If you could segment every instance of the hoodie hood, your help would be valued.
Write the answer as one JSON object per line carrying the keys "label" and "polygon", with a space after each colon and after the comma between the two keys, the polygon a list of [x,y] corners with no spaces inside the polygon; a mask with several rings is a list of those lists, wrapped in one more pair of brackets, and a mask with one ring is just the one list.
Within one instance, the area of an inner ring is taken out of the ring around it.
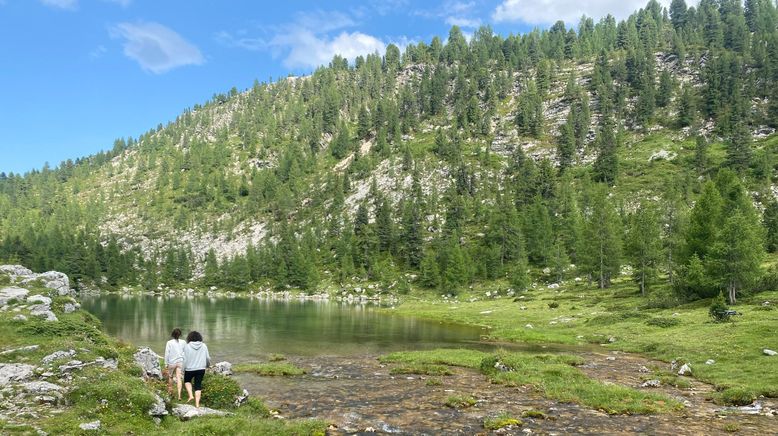
{"label": "hoodie hood", "polygon": [[199,341],[193,341],[188,343],[189,346],[196,350],[198,350],[202,347],[203,343]]}

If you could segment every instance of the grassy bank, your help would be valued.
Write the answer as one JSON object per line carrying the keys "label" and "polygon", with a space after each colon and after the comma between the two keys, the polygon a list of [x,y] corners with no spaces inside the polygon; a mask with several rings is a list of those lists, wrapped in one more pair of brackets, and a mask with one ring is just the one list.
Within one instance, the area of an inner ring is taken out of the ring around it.
{"label": "grassy bank", "polygon": [[[695,378],[714,384],[721,392],[716,399],[727,403],[731,396],[778,396],[778,357],[764,356],[763,348],[778,349],[778,298],[778,291],[766,292],[753,296],[745,296],[735,308],[740,314],[730,322],[714,323],[708,315],[709,300],[664,309],[659,299],[641,297],[631,282],[623,278],[610,289],[599,290],[582,283],[569,282],[557,289],[539,287],[517,297],[485,297],[486,288],[474,290],[468,295],[462,295],[455,301],[447,301],[434,296],[407,299],[391,311],[403,315],[489,327],[488,336],[491,340],[533,343],[602,344],[604,350],[618,350],[637,353],[668,362],[675,361],[690,363]],[[655,289],[656,294],[666,294],[668,289]],[[705,364],[711,358],[715,363]],[[772,304],[763,305],[766,300]]]}
{"label": "grassy bank", "polygon": [[[583,363],[581,358],[568,355],[548,355],[524,353],[511,353],[502,351],[495,354],[471,350],[455,349],[444,349],[429,351],[397,352],[382,357],[381,361],[388,364],[396,364],[399,368],[449,365],[477,369],[486,375],[492,383],[503,384],[511,386],[532,386],[546,398],[564,402],[580,404],[584,406],[604,411],[611,414],[646,414],[667,412],[683,408],[678,402],[662,395],[643,392],[619,385],[602,383],[588,377],[575,367]],[[458,408],[466,401],[452,401]]]}
{"label": "grassy bank", "polygon": [[[59,320],[45,321],[29,314],[26,320],[17,316],[28,313],[29,303],[21,299],[9,301],[5,310],[0,312],[0,352],[28,347],[0,355],[0,364],[31,365],[32,373],[23,379],[4,384],[0,393],[0,434],[34,434],[38,429],[51,434],[279,434],[303,435],[324,433],[324,424],[317,420],[282,421],[272,418],[260,400],[252,398],[243,406],[234,408],[234,396],[241,391],[233,379],[212,374],[207,376],[204,388],[203,405],[222,409],[232,413],[227,417],[198,418],[185,422],[169,415],[156,422],[148,413],[158,394],[170,404],[165,385],[162,381],[142,381],[140,369],[134,363],[135,346],[119,342],[102,332],[98,319],[82,310],[64,314],[63,305],[74,302],[68,297],[54,297],[50,307]],[[57,390],[40,395],[23,383],[44,381],[57,386]],[[97,421],[101,422],[99,432],[81,430],[79,424]],[[27,287],[31,294],[51,295],[51,290],[34,285]],[[58,351],[71,353],[44,363],[42,358]],[[76,361],[87,365],[64,371],[61,365],[72,365]],[[116,369],[102,363],[117,361]],[[3,277],[0,283],[11,284],[9,277]]]}

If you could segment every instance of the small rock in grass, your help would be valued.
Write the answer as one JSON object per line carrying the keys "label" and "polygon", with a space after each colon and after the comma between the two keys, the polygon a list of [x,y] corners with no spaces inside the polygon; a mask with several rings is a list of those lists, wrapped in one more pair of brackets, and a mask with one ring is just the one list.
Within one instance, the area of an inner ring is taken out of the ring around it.
{"label": "small rock in grass", "polygon": [[692,370],[689,364],[683,364],[679,370],[678,373],[678,375],[690,375],[692,374]]}
{"label": "small rock in grass", "polygon": [[142,369],[145,377],[161,379],[162,377],[160,365],[159,361],[160,357],[152,349],[145,347],[141,347],[134,355],[135,363]]}
{"label": "small rock in grass", "polygon": [[711,359],[707,359],[709,360],[706,360],[705,364],[707,365],[711,365],[715,364],[715,360]]}
{"label": "small rock in grass", "polygon": [[661,382],[657,379],[652,379],[654,380],[649,380],[645,382],[641,385],[641,387],[646,388],[657,388],[661,386]]}
{"label": "small rock in grass", "polygon": [[168,411],[166,410],[166,406],[164,401],[159,395],[155,394],[155,402],[151,407],[148,412],[149,415],[156,417],[160,416],[164,416],[168,414]]}
{"label": "small rock in grass", "polygon": [[613,356],[610,356],[606,357],[606,360],[611,361],[615,361],[616,359],[617,358]]}
{"label": "small rock in grass", "polygon": [[525,328],[529,329],[533,329],[534,328],[532,324],[527,324],[526,323]]}
{"label": "small rock in grass", "polygon": [[648,368],[644,366],[640,366],[638,370],[639,373],[649,373],[651,372]]}
{"label": "small rock in grass", "polygon": [[77,351],[71,349],[67,351],[61,350],[62,351],[57,351],[42,358],[42,364],[48,364],[54,361],[59,359],[71,357],[75,355]]}
{"label": "small rock in grass", "polygon": [[38,303],[46,305],[51,305],[52,301],[52,299],[39,294],[38,294],[30,296],[25,300],[29,303]]}
{"label": "small rock in grass", "polygon": [[87,431],[95,431],[100,430],[101,426],[101,422],[100,420],[96,420],[96,421],[85,423],[79,424],[79,428],[82,430]]}
{"label": "small rock in grass", "polygon": [[229,415],[229,413],[218,410],[205,407],[196,408],[195,406],[187,404],[178,404],[172,409],[172,414],[182,420],[188,420],[195,417],[208,416],[224,416]]}
{"label": "small rock in grass", "polygon": [[75,304],[69,303],[65,303],[63,309],[64,313],[68,314],[74,312],[78,309],[78,306]]}
{"label": "small rock in grass", "polygon": [[27,319],[28,318],[24,315],[22,314],[18,314],[11,318],[15,321],[26,321]]}
{"label": "small rock in grass", "polygon": [[608,338],[608,342],[610,343],[614,343],[618,340],[616,338],[611,336],[611,337]]}
{"label": "small rock in grass", "polygon": [[763,349],[763,353],[768,356],[774,356],[778,355],[778,352],[768,349]]}

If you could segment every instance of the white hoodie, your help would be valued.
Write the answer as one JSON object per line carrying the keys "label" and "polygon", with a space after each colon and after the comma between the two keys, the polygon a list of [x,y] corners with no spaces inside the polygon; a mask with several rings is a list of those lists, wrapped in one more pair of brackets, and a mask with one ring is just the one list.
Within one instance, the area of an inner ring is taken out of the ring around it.
{"label": "white hoodie", "polygon": [[193,341],[186,344],[184,348],[184,370],[186,371],[205,370],[210,363],[211,359],[208,351],[208,347],[203,343],[198,341]]}
{"label": "white hoodie", "polygon": [[182,363],[184,359],[184,347],[187,343],[181,339],[172,339],[167,342],[165,350],[165,362],[166,366],[170,366],[178,363]]}

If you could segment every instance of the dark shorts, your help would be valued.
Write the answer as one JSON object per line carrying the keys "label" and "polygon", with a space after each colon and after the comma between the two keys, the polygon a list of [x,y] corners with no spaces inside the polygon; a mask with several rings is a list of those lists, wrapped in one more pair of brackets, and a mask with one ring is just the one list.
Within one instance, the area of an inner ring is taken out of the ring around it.
{"label": "dark shorts", "polygon": [[205,372],[204,368],[203,370],[185,371],[184,376],[184,383],[193,383],[193,390],[200,391],[202,387],[202,382]]}

